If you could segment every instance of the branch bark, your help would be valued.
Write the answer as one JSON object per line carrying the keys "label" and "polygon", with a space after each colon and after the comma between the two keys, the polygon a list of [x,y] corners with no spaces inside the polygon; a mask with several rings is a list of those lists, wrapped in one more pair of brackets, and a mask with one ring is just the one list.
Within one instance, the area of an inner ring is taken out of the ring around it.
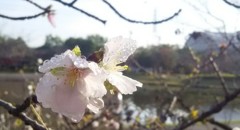
{"label": "branch bark", "polygon": [[18,107],[13,106],[12,104],[8,102],[1,99],[0,100],[0,107],[1,107],[8,111],[8,113],[16,117],[17,117],[23,121],[26,125],[30,125],[34,130],[47,130],[46,128],[38,123],[34,120],[27,116],[26,113],[22,112],[28,108],[32,101],[32,100],[36,100],[32,98],[36,98],[34,96],[28,97],[23,103],[23,104]]}
{"label": "branch bark", "polygon": [[43,11],[43,12],[33,15],[28,16],[14,17],[1,14],[0,13],[0,17],[11,20],[28,20],[36,18],[45,14],[49,12],[45,11]]}
{"label": "branch bark", "polygon": [[158,24],[166,22],[172,19],[180,14],[181,10],[182,9],[180,9],[171,16],[165,19],[157,21],[143,21],[133,20],[128,18],[124,16],[118,11],[117,12],[116,8],[107,1],[106,0],[102,0],[105,4],[109,6],[112,11],[114,11],[114,13],[115,13],[121,18],[126,21],[131,23],[142,24]]}
{"label": "branch bark", "polygon": [[[112,4],[105,0],[102,0],[102,2],[106,4],[114,13],[122,19],[128,22],[138,24],[160,24],[171,20],[180,14],[181,10],[182,9],[180,9],[172,15],[164,19],[156,21],[146,21],[134,20],[126,17],[119,12]],[[54,10],[50,10],[51,5],[45,8],[41,6],[37,3],[32,1],[33,0],[24,0],[27,2],[35,6],[41,10],[43,11],[39,13],[34,15],[26,16],[15,17],[6,15],[4,14],[0,14],[0,17],[3,18],[11,20],[26,20],[33,19],[45,14],[52,12]],[[70,2],[66,2],[62,0],[53,0],[61,4],[69,7],[77,11],[82,13],[87,16],[96,20],[104,24],[106,24],[107,20],[105,20],[96,16],[96,15],[90,13],[78,7],[74,6],[75,3],[79,1],[77,0],[73,0]]]}
{"label": "branch bark", "polygon": [[199,117],[187,123],[181,125],[177,128],[174,130],[183,130],[196,123],[200,121],[202,121],[206,119],[210,116],[221,111],[227,104],[236,98],[237,98],[237,97],[240,93],[240,89],[237,89],[237,90],[227,96],[225,96],[225,99],[217,104],[215,105],[207,111],[202,113]]}
{"label": "branch bark", "polygon": [[60,3],[64,5],[74,9],[88,16],[89,17],[90,17],[104,24],[106,23],[106,20],[104,20],[98,17],[83,10],[73,5],[76,1],[75,0],[70,3],[65,2],[61,0],[55,0],[55,1]]}
{"label": "branch bark", "polygon": [[223,0],[225,3],[235,8],[240,9],[240,6],[230,2],[227,0]]}

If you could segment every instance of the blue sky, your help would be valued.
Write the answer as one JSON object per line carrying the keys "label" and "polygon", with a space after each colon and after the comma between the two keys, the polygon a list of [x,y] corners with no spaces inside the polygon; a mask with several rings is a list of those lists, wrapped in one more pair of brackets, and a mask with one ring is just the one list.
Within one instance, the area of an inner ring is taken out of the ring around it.
{"label": "blue sky", "polygon": [[[159,20],[170,16],[179,9],[183,9],[180,15],[167,23],[160,24],[155,26],[156,30],[154,32],[153,25],[145,25],[128,23],[120,18],[115,14],[100,0],[80,0],[75,5],[107,21],[106,25],[103,24],[72,9],[50,0],[34,0],[39,2],[39,4],[45,7],[51,4],[56,11],[56,14],[54,19],[56,24],[56,28],[51,26],[46,17],[43,16],[33,20],[23,21],[13,21],[0,18],[0,33],[4,35],[10,35],[14,37],[22,36],[29,46],[34,47],[41,46],[44,42],[46,35],[51,34],[55,36],[59,36],[65,39],[69,37],[85,37],[92,34],[99,34],[108,38],[121,35],[126,37],[130,37],[138,41],[138,46],[148,46],[153,44],[166,43],[183,46],[188,34],[194,31],[223,31],[223,23],[225,26],[227,32],[232,32],[240,30],[239,22],[240,24],[240,10],[238,10],[225,4],[222,0],[149,0],[107,0],[125,16],[137,20],[150,21],[154,19],[154,10],[156,10],[156,19]],[[4,0],[0,0],[0,13],[11,16],[31,15],[40,12],[37,8],[22,0],[14,0],[8,1]],[[178,29],[182,32],[178,35],[174,34],[176,29]]]}

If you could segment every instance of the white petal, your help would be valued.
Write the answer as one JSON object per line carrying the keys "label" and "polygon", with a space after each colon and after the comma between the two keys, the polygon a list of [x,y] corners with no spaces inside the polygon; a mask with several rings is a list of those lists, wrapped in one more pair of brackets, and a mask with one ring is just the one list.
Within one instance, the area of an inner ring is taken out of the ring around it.
{"label": "white petal", "polygon": [[107,91],[104,85],[104,81],[107,79],[103,76],[105,75],[96,75],[92,73],[90,73],[84,78],[85,84],[86,89],[85,92],[81,92],[87,97],[89,97],[96,98],[104,96],[107,92]]}
{"label": "white petal", "polygon": [[76,57],[73,61],[74,61],[74,65],[78,68],[88,68],[88,61],[84,58],[80,57]]}
{"label": "white petal", "polygon": [[131,94],[135,91],[137,90],[136,86],[138,87],[142,87],[142,83],[139,82],[123,75],[122,74],[121,72],[113,72],[115,73],[110,73],[108,78],[109,82],[113,85],[123,94]]}
{"label": "white petal", "polygon": [[130,55],[135,51],[137,47],[134,40],[121,37],[116,37],[107,42],[104,46],[105,50],[103,60],[103,65],[116,65],[120,63],[125,62]]}
{"label": "white petal", "polygon": [[[79,88],[85,88],[83,87],[78,87],[74,86],[74,87],[67,86],[64,82],[66,77],[56,77],[54,76],[50,73],[46,73],[43,77],[38,84],[36,89],[36,93],[38,101],[42,103],[43,106],[47,108],[51,108],[53,111],[64,115],[71,119],[76,121],[80,121],[85,111],[85,109],[87,105],[87,99],[80,93]],[[81,86],[80,82],[79,81],[76,85]]]}
{"label": "white petal", "polygon": [[87,105],[88,109],[89,109],[95,113],[99,113],[100,109],[104,107],[104,103],[102,99],[100,98],[90,98],[89,100],[89,104]]}
{"label": "white petal", "polygon": [[[58,80],[56,81],[55,81],[56,79],[49,73],[45,74],[41,79],[40,77],[39,83],[38,83],[35,91],[37,96],[37,100],[42,103],[43,106],[49,108],[53,102],[52,94],[55,88],[55,84],[58,84]],[[53,85],[53,80],[56,83],[54,84]]]}
{"label": "white petal", "polygon": [[76,57],[72,51],[68,50],[66,52],[59,55],[56,55],[49,60],[45,60],[43,64],[44,65],[39,66],[39,71],[45,73],[49,71],[54,68],[59,67],[64,67],[69,68],[73,66],[73,62],[76,58]]}
{"label": "white petal", "polygon": [[99,65],[94,62],[89,62],[88,65],[89,68],[95,75],[103,73],[102,70],[99,66],[97,66]]}

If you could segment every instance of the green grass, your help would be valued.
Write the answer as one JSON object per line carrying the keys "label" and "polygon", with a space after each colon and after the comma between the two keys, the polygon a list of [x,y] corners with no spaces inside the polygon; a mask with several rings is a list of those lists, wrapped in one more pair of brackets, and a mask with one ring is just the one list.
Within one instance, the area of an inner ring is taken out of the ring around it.
{"label": "green grass", "polygon": [[[217,74],[201,74],[197,76],[183,75],[179,74],[169,75],[162,74],[164,75],[156,75],[138,74],[128,74],[126,75],[141,82],[147,87],[150,88],[158,88],[162,86],[173,87],[183,87],[191,83],[192,81],[197,80],[197,81],[194,85],[193,83],[193,87],[210,88],[217,88],[221,87],[221,83],[219,77],[218,78]],[[236,84],[240,84],[240,76],[232,74],[227,73],[223,73],[222,75],[226,83],[229,88],[233,88],[236,87]]]}
{"label": "green grass", "polygon": [[[199,74],[199,77],[206,78],[218,78],[217,74],[216,73],[212,73],[210,74]],[[224,78],[236,78],[240,76],[238,75],[227,73],[221,73],[221,76]]]}

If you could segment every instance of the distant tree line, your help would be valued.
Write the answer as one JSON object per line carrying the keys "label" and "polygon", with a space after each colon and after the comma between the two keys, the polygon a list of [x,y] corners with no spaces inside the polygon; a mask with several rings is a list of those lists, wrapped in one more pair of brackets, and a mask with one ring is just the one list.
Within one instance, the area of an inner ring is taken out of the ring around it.
{"label": "distant tree line", "polygon": [[138,62],[142,69],[138,69],[138,71],[149,71],[155,73],[177,73],[186,74],[191,73],[193,68],[194,68],[194,61],[193,61],[188,49],[186,48],[182,48],[182,49],[177,46],[175,46],[164,44],[166,45],[157,45],[151,46],[144,48],[143,47],[139,48],[134,56],[135,62]]}
{"label": "distant tree line", "polygon": [[21,70],[29,71],[34,72],[32,71],[37,71],[38,65],[38,59],[42,59],[43,61],[57,54],[59,54],[65,51],[65,50],[74,48],[77,45],[81,47],[82,53],[83,55],[87,56],[92,52],[99,49],[102,47],[104,42],[106,42],[106,39],[98,35],[92,35],[85,38],[69,38],[64,41],[60,37],[56,36],[48,35],[43,46],[36,48],[30,48],[27,46],[25,41],[21,38],[13,38],[5,36],[0,36],[0,71],[3,72],[13,72]]}
{"label": "distant tree line", "polygon": [[[0,71],[12,71],[16,71],[23,70],[32,72],[37,70],[39,64],[38,59],[44,60],[48,59],[54,55],[59,54],[65,51],[65,50],[74,48],[77,44],[81,49],[83,55],[87,57],[93,52],[100,49],[107,40],[107,39],[101,36],[97,35],[91,35],[84,38],[74,38],[72,37],[64,40],[57,36],[48,35],[43,46],[36,48],[29,48],[26,43],[22,38],[13,38],[4,36],[0,36]],[[195,61],[201,62],[205,61],[205,59],[209,55],[205,52],[204,54],[198,53],[194,57],[190,49],[186,47],[180,48],[177,46],[164,44],[155,45],[146,47],[142,47],[138,48],[136,52],[127,62],[130,67],[132,71],[137,72],[147,72],[145,71],[156,73],[173,73],[188,74],[192,72],[198,63]],[[224,72],[236,73],[237,68],[230,67],[238,64],[236,58],[229,56],[230,52],[225,52],[221,59],[216,60],[216,61]],[[209,72],[213,71],[213,68],[209,67],[205,68],[205,72]],[[235,62],[227,62],[230,60],[234,60]]]}

